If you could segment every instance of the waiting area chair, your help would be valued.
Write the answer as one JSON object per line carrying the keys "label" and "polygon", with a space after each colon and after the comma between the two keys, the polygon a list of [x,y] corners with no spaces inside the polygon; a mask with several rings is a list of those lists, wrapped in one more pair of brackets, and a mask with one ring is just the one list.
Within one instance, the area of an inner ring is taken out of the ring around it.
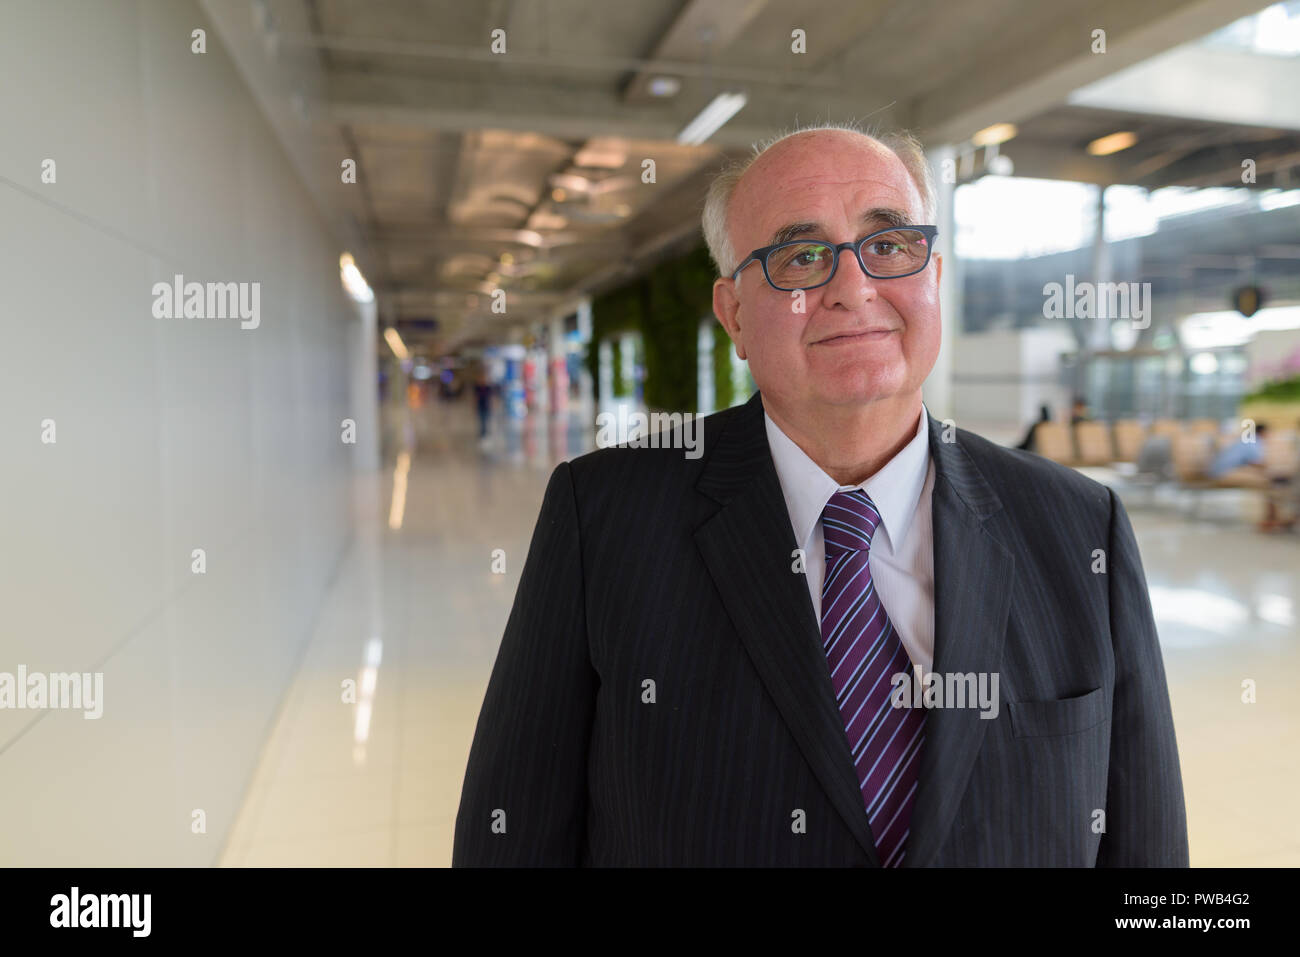
{"label": "waiting area chair", "polygon": [[1040,423],[1034,434],[1035,452],[1069,467],[1110,466],[1122,472],[1134,484],[1152,489],[1169,483],[1193,493],[1193,514],[1199,509],[1201,492],[1217,489],[1242,489],[1263,493],[1271,515],[1279,507],[1293,512],[1300,509],[1300,437],[1294,429],[1269,430],[1264,441],[1265,459],[1262,466],[1243,466],[1214,477],[1208,473],[1218,454],[1243,438],[1238,432],[1225,430],[1217,420],[1203,418],[1190,420],[1158,419],[1147,426],[1135,419],[1081,422],[1076,424],[1054,421]]}

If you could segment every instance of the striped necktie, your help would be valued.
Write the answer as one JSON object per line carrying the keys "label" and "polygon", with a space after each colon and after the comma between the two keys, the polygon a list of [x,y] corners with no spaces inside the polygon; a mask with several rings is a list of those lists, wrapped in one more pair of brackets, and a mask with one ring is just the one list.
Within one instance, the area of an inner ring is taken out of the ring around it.
{"label": "striped necktie", "polygon": [[904,859],[917,783],[920,750],[924,742],[925,710],[892,707],[893,676],[902,671],[911,679],[911,662],[874,588],[868,559],[871,539],[881,519],[865,490],[834,493],[822,513],[826,562],[821,608],[821,631],[832,682],[861,789],[870,827],[883,867],[898,867]]}

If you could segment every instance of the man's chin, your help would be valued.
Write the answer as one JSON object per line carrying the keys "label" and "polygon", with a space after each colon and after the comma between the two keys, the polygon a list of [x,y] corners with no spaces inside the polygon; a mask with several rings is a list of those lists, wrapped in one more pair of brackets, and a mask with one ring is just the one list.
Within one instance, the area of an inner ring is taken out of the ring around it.
{"label": "man's chin", "polygon": [[869,371],[859,371],[854,374],[847,374],[819,382],[815,391],[820,402],[829,406],[843,406],[866,405],[896,397],[906,391],[903,377],[893,373],[873,374]]}

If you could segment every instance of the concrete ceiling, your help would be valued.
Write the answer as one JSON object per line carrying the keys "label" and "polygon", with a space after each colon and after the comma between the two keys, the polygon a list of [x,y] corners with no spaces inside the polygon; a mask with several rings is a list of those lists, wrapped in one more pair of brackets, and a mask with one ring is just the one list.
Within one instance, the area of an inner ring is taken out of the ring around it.
{"label": "concrete ceiling", "polygon": [[[979,0],[866,0],[835,4],[799,4],[774,0],[383,0],[204,0],[205,8],[345,247],[353,253],[379,298],[384,321],[437,320],[407,329],[413,351],[436,355],[466,341],[506,341],[526,327],[699,237],[698,216],[707,179],[727,158],[743,155],[753,142],[800,123],[848,119],[915,129],[929,145],[960,144],[994,121],[1026,124],[1016,174],[1049,168],[1048,148],[1136,118],[1065,104],[1072,92],[1262,8],[1261,0]],[[720,92],[744,92],[749,103],[704,146],[679,146],[675,136]],[[1180,129],[1146,116],[1153,152],[1127,158],[1155,164],[1157,153],[1169,159],[1150,174],[1201,172],[1205,160],[1180,147]],[[342,183],[338,172],[344,158],[356,160],[357,183]],[[490,291],[506,290],[506,315],[492,313]],[[655,78],[676,84],[675,95],[653,96]],[[1106,54],[1091,50],[1095,29],[1106,30]],[[493,30],[505,30],[505,53],[492,52]],[[791,52],[795,30],[804,30],[806,52]],[[653,159],[655,182],[643,182],[643,163]]]}
{"label": "concrete ceiling", "polygon": [[[1300,130],[1181,118],[1079,106],[1059,106],[1018,124],[1018,135],[998,151],[1012,161],[1015,176],[1088,182],[1100,185],[1125,184],[1154,188],[1169,186],[1203,187],[1243,185],[1243,159],[1254,160],[1255,185],[1261,188],[1300,188]],[[1086,149],[1090,142],[1121,131],[1137,134],[1134,146],[1107,156],[1091,156]],[[982,172],[983,156],[975,157],[974,173]]]}

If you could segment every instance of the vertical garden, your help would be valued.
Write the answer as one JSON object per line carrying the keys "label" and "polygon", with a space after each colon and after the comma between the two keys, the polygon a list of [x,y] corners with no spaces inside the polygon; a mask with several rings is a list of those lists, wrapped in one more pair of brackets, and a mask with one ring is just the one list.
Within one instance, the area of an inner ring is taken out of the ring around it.
{"label": "vertical garden", "polygon": [[[600,341],[635,331],[642,337],[645,366],[644,401],[650,411],[698,411],[697,385],[699,328],[701,320],[712,315],[712,285],[716,275],[706,248],[701,246],[682,256],[656,265],[649,273],[599,296],[592,302],[592,339],[588,352],[588,362],[595,379]],[[713,353],[716,409],[728,408],[734,400],[730,368],[731,342],[718,327]],[[614,381],[619,381],[622,372],[616,364]],[[614,349],[614,362],[619,363],[619,350]]]}

